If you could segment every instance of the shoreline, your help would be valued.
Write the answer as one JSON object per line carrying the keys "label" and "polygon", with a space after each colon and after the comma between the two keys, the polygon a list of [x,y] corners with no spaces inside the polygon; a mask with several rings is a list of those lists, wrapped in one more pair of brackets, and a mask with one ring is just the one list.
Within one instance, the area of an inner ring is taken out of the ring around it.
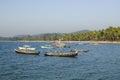
{"label": "shoreline", "polygon": [[[100,43],[100,44],[104,43],[102,44],[107,43],[120,44],[120,41],[61,41],[64,42],[70,43],[74,42],[78,42],[81,43],[79,42],[86,43]],[[55,42],[53,41],[0,41],[1,42]]]}
{"label": "shoreline", "polygon": [[90,43],[119,43],[120,45],[120,41],[64,41],[67,42],[77,42]]}

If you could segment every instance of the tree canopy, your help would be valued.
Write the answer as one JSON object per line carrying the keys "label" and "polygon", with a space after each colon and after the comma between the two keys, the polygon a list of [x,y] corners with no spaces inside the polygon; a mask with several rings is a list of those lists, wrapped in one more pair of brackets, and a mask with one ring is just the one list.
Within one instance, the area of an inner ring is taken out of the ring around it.
{"label": "tree canopy", "polygon": [[6,40],[15,41],[22,40],[37,41],[51,41],[59,39],[62,39],[64,41],[120,41],[120,27],[116,27],[110,26],[109,28],[96,31],[89,31],[81,33],[82,32],[72,33],[51,33],[40,35],[35,36],[27,35],[23,36],[19,36],[8,38],[0,37],[0,40]]}

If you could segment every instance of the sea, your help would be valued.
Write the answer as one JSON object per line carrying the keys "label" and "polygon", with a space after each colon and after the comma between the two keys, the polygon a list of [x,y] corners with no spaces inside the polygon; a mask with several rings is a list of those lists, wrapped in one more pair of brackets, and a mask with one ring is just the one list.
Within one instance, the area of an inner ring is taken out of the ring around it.
{"label": "sea", "polygon": [[[107,43],[96,45],[92,45],[92,43],[88,42],[89,43],[79,42],[67,42],[65,43],[71,47],[69,48],[63,48],[57,49],[59,48],[49,49],[44,49],[40,47],[44,45],[50,45],[54,43],[50,42],[26,42],[28,43],[22,42],[6,42],[2,41],[4,42],[0,42],[0,80],[120,80],[120,44],[115,44]],[[55,52],[59,51],[64,52],[68,52],[73,49],[84,50],[90,50],[87,52],[79,52],[77,56],[75,57],[61,57],[45,56],[43,55],[47,52],[53,51]],[[18,48],[19,46],[23,46],[24,44],[31,45],[31,47],[35,47],[41,53],[38,55],[33,55],[19,54],[14,51],[14,49]]]}

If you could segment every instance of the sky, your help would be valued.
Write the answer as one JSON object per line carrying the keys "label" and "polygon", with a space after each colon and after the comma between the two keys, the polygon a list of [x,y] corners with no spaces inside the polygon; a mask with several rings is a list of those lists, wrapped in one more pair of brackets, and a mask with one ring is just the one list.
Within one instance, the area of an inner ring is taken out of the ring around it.
{"label": "sky", "polygon": [[67,33],[74,32],[86,29],[89,30],[98,30],[107,28],[110,26],[116,26],[114,27],[120,26],[120,0],[0,0],[0,36],[6,36],[25,35],[32,35],[44,33]]}

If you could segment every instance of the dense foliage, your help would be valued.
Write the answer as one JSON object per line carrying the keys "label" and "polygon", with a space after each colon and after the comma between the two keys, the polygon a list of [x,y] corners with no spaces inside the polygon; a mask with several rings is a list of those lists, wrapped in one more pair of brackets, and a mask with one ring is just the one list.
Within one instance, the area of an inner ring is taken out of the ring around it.
{"label": "dense foliage", "polygon": [[114,27],[110,26],[109,28],[97,31],[82,32],[81,34],[81,32],[73,33],[66,34],[65,32],[64,34],[58,33],[42,34],[43,35],[30,36],[32,35],[19,36],[8,38],[0,37],[0,40],[5,40],[16,41],[20,40],[18,41],[22,40],[37,41],[43,41],[41,40],[47,41],[51,41],[59,39],[62,39],[64,41],[120,41],[120,27]]}
{"label": "dense foliage", "polygon": [[70,41],[68,40],[72,41],[70,40],[75,41],[120,41],[120,27],[109,27],[109,28],[97,31],[93,31],[84,33],[70,34],[65,34],[64,36],[64,40],[66,40]]}

